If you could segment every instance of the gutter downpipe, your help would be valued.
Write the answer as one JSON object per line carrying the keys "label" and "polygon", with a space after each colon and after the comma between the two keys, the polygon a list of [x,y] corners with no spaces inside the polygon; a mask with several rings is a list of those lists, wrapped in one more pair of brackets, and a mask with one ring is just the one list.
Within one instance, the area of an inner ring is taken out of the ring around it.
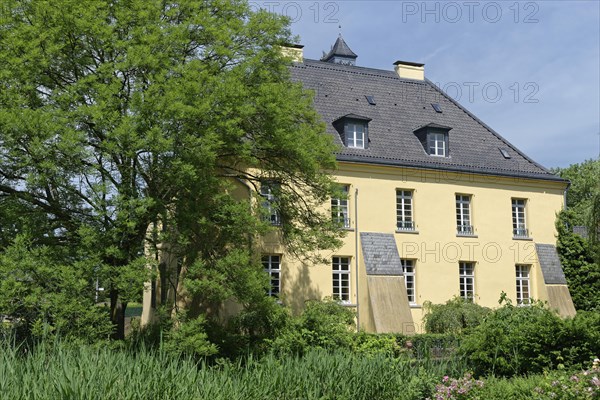
{"label": "gutter downpipe", "polygon": [[360,332],[359,302],[359,249],[358,247],[359,243],[358,236],[359,238],[358,211],[358,187],[355,190],[355,251],[355,280],[356,310],[357,332]]}

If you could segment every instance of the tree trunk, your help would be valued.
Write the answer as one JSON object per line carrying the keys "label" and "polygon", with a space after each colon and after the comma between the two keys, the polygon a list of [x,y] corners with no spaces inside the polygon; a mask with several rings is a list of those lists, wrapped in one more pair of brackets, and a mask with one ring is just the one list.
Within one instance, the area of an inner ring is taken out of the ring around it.
{"label": "tree trunk", "polygon": [[111,288],[110,293],[110,313],[111,321],[113,325],[113,330],[112,339],[117,340],[123,340],[125,337],[125,313],[126,303],[122,303],[119,299],[118,290]]}

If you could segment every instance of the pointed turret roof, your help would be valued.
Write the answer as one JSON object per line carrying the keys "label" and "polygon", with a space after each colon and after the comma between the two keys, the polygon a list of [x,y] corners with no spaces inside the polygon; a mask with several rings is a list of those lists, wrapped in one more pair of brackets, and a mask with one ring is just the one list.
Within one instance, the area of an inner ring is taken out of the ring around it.
{"label": "pointed turret roof", "polygon": [[337,62],[334,58],[341,59],[345,59],[353,61],[359,56],[352,51],[344,40],[340,33],[335,43],[332,47],[329,53],[324,56],[321,60],[327,62]]}

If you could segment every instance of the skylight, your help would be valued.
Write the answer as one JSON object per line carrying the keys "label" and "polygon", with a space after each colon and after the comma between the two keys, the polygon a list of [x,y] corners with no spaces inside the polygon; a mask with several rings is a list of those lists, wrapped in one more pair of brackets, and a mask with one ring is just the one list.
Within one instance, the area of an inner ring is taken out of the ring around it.
{"label": "skylight", "polygon": [[370,105],[376,105],[376,103],[374,97],[375,96],[365,96],[367,100]]}
{"label": "skylight", "polygon": [[442,109],[440,105],[441,104],[435,103],[433,103],[431,104],[434,109],[437,113],[442,113]]}
{"label": "skylight", "polygon": [[505,159],[511,159],[511,156],[506,148],[499,148],[499,149],[501,153]]}

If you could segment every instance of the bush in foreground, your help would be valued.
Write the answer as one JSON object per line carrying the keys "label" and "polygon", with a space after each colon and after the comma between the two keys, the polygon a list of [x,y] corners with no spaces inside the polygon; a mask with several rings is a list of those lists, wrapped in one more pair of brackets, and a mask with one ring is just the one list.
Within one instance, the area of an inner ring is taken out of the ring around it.
{"label": "bush in foreground", "polygon": [[426,312],[425,319],[425,330],[429,333],[460,333],[467,329],[472,328],[479,325],[485,316],[489,313],[490,309],[466,300],[460,297],[455,297],[444,304],[432,304],[430,301],[425,303]]}

